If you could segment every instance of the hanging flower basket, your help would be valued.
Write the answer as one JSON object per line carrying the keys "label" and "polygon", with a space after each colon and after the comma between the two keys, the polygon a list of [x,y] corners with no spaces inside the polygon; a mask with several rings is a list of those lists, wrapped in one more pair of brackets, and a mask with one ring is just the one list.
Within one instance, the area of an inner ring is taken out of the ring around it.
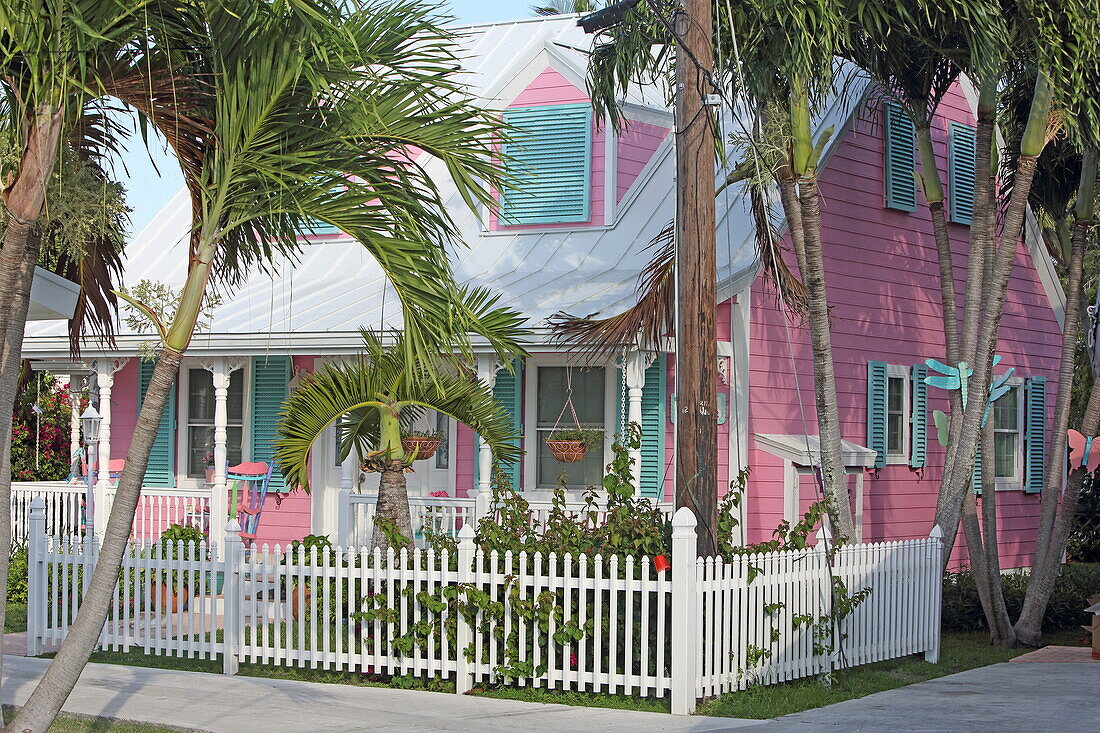
{"label": "hanging flower basket", "polygon": [[581,428],[570,429],[556,430],[550,433],[545,442],[547,447],[555,459],[564,463],[575,463],[583,460],[587,452],[600,444],[604,438],[601,430]]}
{"label": "hanging flower basket", "polygon": [[441,436],[419,435],[410,435],[402,437],[402,450],[407,456],[411,456],[415,455],[415,460],[424,460],[432,458],[440,447],[442,440]]}
{"label": "hanging flower basket", "polygon": [[546,445],[555,459],[561,462],[568,463],[575,463],[583,460],[587,452],[587,448],[583,441],[571,440],[547,440]]}

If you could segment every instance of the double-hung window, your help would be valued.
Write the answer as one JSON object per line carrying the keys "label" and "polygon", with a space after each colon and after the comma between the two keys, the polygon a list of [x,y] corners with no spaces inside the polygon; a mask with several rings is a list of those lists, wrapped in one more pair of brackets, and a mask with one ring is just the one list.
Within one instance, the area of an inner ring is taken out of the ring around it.
{"label": "double-hung window", "polygon": [[568,488],[581,489],[602,484],[605,456],[603,444],[588,451],[581,461],[574,463],[563,463],[556,460],[545,445],[545,441],[555,429],[574,429],[579,422],[581,427],[599,430],[608,435],[606,400],[608,394],[607,371],[604,367],[539,366],[531,370],[535,383],[534,430],[538,443],[534,447],[536,487],[545,489],[557,486],[561,477]]}
{"label": "double-hung window", "polygon": [[904,463],[908,461],[909,445],[909,389],[907,368],[897,365],[888,365],[886,412],[887,422],[887,463]]}
{"label": "double-hung window", "polygon": [[[203,478],[207,465],[213,465],[216,396],[211,372],[204,368],[188,368],[187,372],[186,425],[186,445],[185,449],[186,475],[190,478]],[[229,466],[242,462],[246,369],[236,369],[230,376],[227,398],[227,410],[228,414],[226,447]]]}
{"label": "double-hung window", "polygon": [[1023,427],[1023,416],[1020,386],[1015,386],[993,403],[992,416],[995,448],[994,469],[998,488],[1020,488],[1023,476],[1022,465]]}

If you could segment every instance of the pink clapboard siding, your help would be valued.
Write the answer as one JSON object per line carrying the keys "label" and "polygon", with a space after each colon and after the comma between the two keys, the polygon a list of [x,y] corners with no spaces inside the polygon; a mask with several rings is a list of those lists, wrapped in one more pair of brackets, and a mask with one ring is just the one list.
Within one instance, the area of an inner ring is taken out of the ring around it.
{"label": "pink clapboard siding", "polygon": [[650,160],[669,132],[668,128],[629,120],[619,135],[616,146],[616,201],[621,202],[628,191]]}
{"label": "pink clapboard siding", "polygon": [[[936,248],[927,207],[923,202],[913,215],[884,207],[882,120],[870,121],[865,116],[848,129],[822,175],[824,249],[843,437],[866,445],[866,364],[870,359],[909,366],[944,354]],[[790,322],[778,311],[772,287],[760,280],[753,286],[750,354],[750,433],[817,434],[809,334],[803,325]],[[894,464],[866,474],[864,490],[864,541],[925,537],[931,529],[944,456],[931,421],[931,409],[950,410],[945,392],[929,387],[928,467],[920,471]],[[1061,331],[1026,247],[1020,243],[1007,297],[998,352],[1004,357],[998,371],[1015,366],[1017,376],[1047,376],[1048,405],[1053,406]],[[783,516],[783,473],[781,460],[754,447],[750,450],[749,540],[764,540]],[[1003,567],[1029,566],[1040,496],[1013,490],[997,492]],[[960,91],[948,95],[932,128],[941,175],[947,182],[947,124],[951,121],[973,124],[972,111]],[[955,257],[957,299],[961,309],[969,228],[949,223]],[[803,507],[819,493],[814,478],[806,476],[800,486]],[[960,531],[954,562],[966,562],[966,546]]]}
{"label": "pink clapboard siding", "polygon": [[[557,229],[575,229],[584,225],[601,227],[604,223],[605,133],[594,117],[592,121],[589,219],[585,224],[571,223],[514,225],[501,225],[494,211],[490,213],[490,229],[495,230],[515,231]],[[509,104],[508,108],[583,103],[587,104],[589,100],[586,94],[553,69],[547,68]]]}
{"label": "pink clapboard siding", "polygon": [[129,449],[137,417],[139,360],[133,357],[121,370],[115,373],[111,397],[111,459],[125,458]]}

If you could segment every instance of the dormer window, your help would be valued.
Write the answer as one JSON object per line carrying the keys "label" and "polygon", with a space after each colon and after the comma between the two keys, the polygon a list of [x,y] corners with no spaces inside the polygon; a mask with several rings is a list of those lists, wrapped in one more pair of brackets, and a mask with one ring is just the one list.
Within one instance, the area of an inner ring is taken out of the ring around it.
{"label": "dormer window", "polygon": [[503,119],[510,128],[502,149],[506,161],[507,179],[500,198],[500,222],[504,225],[528,225],[585,222],[590,220],[591,138],[591,107],[587,104],[566,104],[505,109]]}

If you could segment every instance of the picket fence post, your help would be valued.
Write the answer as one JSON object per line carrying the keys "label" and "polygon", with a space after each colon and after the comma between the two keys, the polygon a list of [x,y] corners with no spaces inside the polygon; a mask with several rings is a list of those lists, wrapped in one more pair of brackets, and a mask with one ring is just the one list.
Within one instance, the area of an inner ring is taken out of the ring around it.
{"label": "picket fence post", "polygon": [[479,521],[490,514],[491,493],[475,489],[472,493],[474,497],[473,524],[476,526]]}
{"label": "picket fence post", "polygon": [[28,593],[27,616],[27,655],[31,657],[38,656],[43,652],[42,641],[45,631],[46,587],[45,556],[47,548],[45,502],[41,496],[36,496],[31,499],[27,530],[28,534]]}
{"label": "picket fence post", "polygon": [[940,654],[940,648],[942,601],[943,536],[943,532],[938,524],[933,526],[929,536],[929,549],[928,558],[930,566],[928,571],[930,576],[930,601],[932,605],[931,634],[930,645],[925,654],[925,660],[931,663],[938,663]]}
{"label": "picket fence post", "polygon": [[697,597],[698,593],[696,516],[686,507],[681,507],[673,517],[672,528],[671,646],[671,710],[673,714],[686,715],[694,712],[696,705],[696,671],[701,650],[697,624]]}
{"label": "picket fence post", "polygon": [[[472,645],[473,637],[471,625],[460,611],[456,611],[456,694],[465,694],[473,688],[474,667],[476,656],[472,659],[467,659],[467,649]],[[466,523],[459,532],[459,540],[457,548],[457,578],[460,586],[473,583],[475,578],[474,567],[476,548],[474,541],[475,533],[473,523]]]}
{"label": "picket fence post", "polygon": [[[817,541],[812,551],[820,557],[820,563],[813,565],[822,569],[823,573],[814,577],[813,582],[824,584],[824,589],[820,592],[821,615],[831,619],[833,595],[832,579],[833,575],[829,564],[830,560],[827,555],[831,547],[832,535],[825,521],[816,534]],[[835,621],[830,621],[830,625],[832,637],[829,652],[826,656],[826,666],[823,677],[826,684],[831,684],[833,672],[835,668],[835,661],[839,654],[840,634]]]}
{"label": "picket fence post", "polygon": [[225,535],[223,543],[223,656],[223,674],[234,675],[238,672],[241,641],[239,637],[241,626],[241,584],[242,580],[241,567],[243,556],[243,547],[240,535],[241,527],[237,519],[231,519],[225,526]]}
{"label": "picket fence post", "polygon": [[335,544],[341,547],[348,548],[351,544],[352,509],[351,502],[351,496],[352,492],[350,488],[343,488],[338,492],[337,509],[337,539]]}

